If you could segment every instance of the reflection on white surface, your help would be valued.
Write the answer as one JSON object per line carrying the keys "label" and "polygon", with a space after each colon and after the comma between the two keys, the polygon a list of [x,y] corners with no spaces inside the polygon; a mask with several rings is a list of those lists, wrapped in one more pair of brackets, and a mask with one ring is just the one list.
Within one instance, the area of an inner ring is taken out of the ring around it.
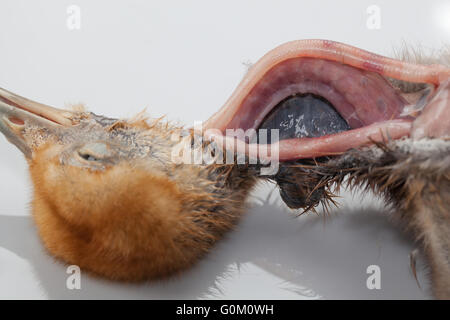
{"label": "reflection on white surface", "polygon": [[0,247],[0,299],[44,299],[48,297],[40,286],[39,280],[33,272],[33,267],[28,261],[5,249]]}
{"label": "reflection on white surface", "polygon": [[[86,299],[102,298],[149,299],[327,299],[419,299],[429,297],[424,267],[419,265],[418,279],[425,291],[418,287],[409,267],[409,254],[414,248],[412,242],[390,223],[380,207],[369,195],[364,196],[368,207],[357,210],[350,210],[346,203],[361,202],[361,195],[357,195],[355,200],[348,192],[343,194],[343,207],[326,218],[312,214],[296,217],[281,207],[279,196],[273,194],[270,198],[267,188],[261,188],[257,193],[259,198],[268,199],[264,205],[256,205],[244,218],[241,224],[202,261],[192,269],[171,280],[134,285],[110,282],[82,274],[81,290],[68,290],[65,285],[67,277],[65,265],[56,262],[45,253],[37,237],[30,216],[0,216],[0,247],[15,255],[2,255],[0,274],[0,297]],[[367,267],[374,264],[381,267],[381,290],[370,290],[366,288]],[[11,291],[12,282],[16,290]]]}
{"label": "reflection on white surface", "polygon": [[[264,262],[244,263],[239,265],[235,263],[228,266],[223,276],[219,277],[215,286],[209,289],[210,293],[204,295],[202,299],[295,299],[316,299],[320,298],[313,290],[300,286],[290,281],[277,276],[276,273],[272,273],[271,267],[280,268],[281,264],[269,265],[269,270],[264,269],[265,265]],[[278,292],[274,298],[273,291],[275,287]],[[248,286],[251,282],[252,287],[250,292]],[[258,263],[263,264],[260,268]]]}

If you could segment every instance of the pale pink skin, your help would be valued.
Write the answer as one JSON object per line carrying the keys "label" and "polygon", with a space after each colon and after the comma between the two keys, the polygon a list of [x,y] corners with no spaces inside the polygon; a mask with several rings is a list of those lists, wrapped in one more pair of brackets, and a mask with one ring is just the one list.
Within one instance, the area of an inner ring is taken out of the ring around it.
{"label": "pale pink skin", "polygon": [[421,115],[414,121],[411,133],[412,138],[419,139],[426,137],[437,138],[445,137],[450,138],[450,79],[448,79],[440,85],[424,110]]}
{"label": "pale pink skin", "polygon": [[[258,155],[259,158],[267,158],[266,154],[279,152],[279,160],[289,160],[339,154],[351,149],[389,138],[396,139],[411,136],[415,138],[430,137],[442,137],[450,134],[450,114],[445,116],[449,101],[449,90],[450,68],[440,65],[422,65],[409,63],[381,56],[344,44],[326,40],[300,40],[284,44],[274,49],[261,58],[250,70],[223,107],[204,124],[205,136],[220,143],[235,138],[222,136],[226,129],[242,129],[257,128],[268,112],[283,98],[296,93],[314,93],[322,96],[329,100],[347,121],[353,130],[317,138],[306,138],[285,140],[270,146],[246,145],[240,140],[238,151],[248,153],[267,146],[269,150]],[[399,116],[407,102],[403,97],[390,86],[382,76],[412,82],[430,83],[436,88],[422,114],[416,120]]]}

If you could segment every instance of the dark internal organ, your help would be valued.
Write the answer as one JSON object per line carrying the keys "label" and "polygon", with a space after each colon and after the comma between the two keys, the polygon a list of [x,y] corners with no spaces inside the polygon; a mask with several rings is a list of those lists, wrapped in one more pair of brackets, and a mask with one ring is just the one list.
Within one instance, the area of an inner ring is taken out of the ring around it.
{"label": "dark internal organ", "polygon": [[[266,117],[260,126],[259,134],[267,133],[268,137],[267,142],[272,143],[276,142],[276,138],[271,135],[271,129],[278,129],[278,139],[283,140],[297,138],[313,138],[346,131],[351,129],[347,123],[327,100],[321,97],[310,94],[304,94],[291,96],[280,102]],[[295,167],[283,166],[273,178],[277,182],[280,189],[280,194],[286,205],[293,209],[313,207],[322,199],[324,192],[324,188],[314,188],[317,183],[312,172],[308,175],[309,179],[302,179],[303,183],[301,185],[296,177],[302,177],[304,171]],[[302,163],[301,159],[293,164]],[[261,131],[261,129],[267,129],[267,132]]]}
{"label": "dark internal organ", "polygon": [[[266,117],[259,128],[259,139],[267,136],[267,140],[262,143],[269,143],[278,142],[277,137],[272,136],[272,129],[278,130],[278,139],[282,140],[294,138],[307,138],[318,137],[330,134],[346,131],[351,129],[347,123],[328,101],[321,97],[310,94],[299,94],[287,98],[280,102]],[[267,129],[267,131],[261,131],[261,129]]]}

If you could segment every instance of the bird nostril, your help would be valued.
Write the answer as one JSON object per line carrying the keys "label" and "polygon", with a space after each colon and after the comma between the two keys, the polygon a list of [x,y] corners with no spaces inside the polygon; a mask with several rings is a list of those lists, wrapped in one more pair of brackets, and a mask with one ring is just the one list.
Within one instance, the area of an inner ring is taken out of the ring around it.
{"label": "bird nostril", "polygon": [[20,130],[24,129],[25,125],[25,121],[21,119],[14,116],[5,116],[4,115],[3,120],[11,129]]}
{"label": "bird nostril", "polygon": [[11,123],[22,126],[26,123],[21,119],[14,117],[9,117],[8,119]]}

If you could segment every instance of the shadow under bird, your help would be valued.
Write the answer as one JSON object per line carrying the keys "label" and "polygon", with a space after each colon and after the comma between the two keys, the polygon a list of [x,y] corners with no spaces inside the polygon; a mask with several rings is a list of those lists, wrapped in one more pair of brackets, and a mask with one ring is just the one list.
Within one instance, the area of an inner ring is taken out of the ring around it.
{"label": "shadow under bird", "polygon": [[[384,57],[340,43],[324,40],[300,40],[284,44],[272,50],[251,67],[243,80],[222,108],[203,124],[202,128],[182,128],[161,120],[148,119],[142,115],[126,120],[106,118],[80,108],[69,111],[53,108],[0,89],[0,131],[23,152],[27,159],[34,188],[32,204],[33,217],[44,245],[53,256],[90,272],[113,280],[138,281],[167,277],[187,269],[205,255],[223,235],[235,225],[246,209],[246,198],[258,182],[270,180],[277,183],[284,202],[292,209],[313,210],[319,204],[333,204],[333,193],[343,183],[372,189],[391,204],[393,214],[421,243],[430,268],[433,293],[438,298],[450,298],[450,55],[444,51],[439,57],[406,56],[400,60]],[[212,160],[231,155],[231,161],[175,161],[174,151],[179,149],[189,147],[188,158],[198,150]],[[276,171],[261,174],[275,160],[279,161]]]}

